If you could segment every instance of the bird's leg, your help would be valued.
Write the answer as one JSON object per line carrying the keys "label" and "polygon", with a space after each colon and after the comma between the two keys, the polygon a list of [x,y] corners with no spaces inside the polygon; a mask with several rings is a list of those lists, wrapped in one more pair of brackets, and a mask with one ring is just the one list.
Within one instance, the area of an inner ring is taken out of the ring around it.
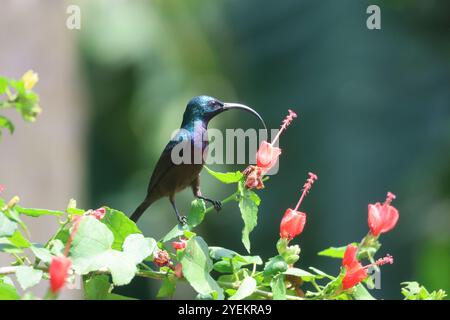
{"label": "bird's leg", "polygon": [[200,184],[199,175],[193,182],[191,186],[192,188],[193,193],[196,198],[201,199],[205,201],[210,202],[214,207],[216,211],[220,211],[222,208],[222,203],[219,201],[210,199],[203,196],[202,195],[200,188]]}
{"label": "bird's leg", "polygon": [[180,215],[177,208],[175,204],[175,200],[173,195],[169,197],[170,202],[172,205],[174,209],[178,220],[181,225],[186,225],[187,221],[187,218],[184,216],[180,216]]}

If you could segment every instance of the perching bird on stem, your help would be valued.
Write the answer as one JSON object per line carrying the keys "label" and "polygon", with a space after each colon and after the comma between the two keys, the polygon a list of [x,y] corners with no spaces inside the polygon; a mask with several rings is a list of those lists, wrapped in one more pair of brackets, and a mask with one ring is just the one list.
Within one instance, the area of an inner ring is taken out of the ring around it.
{"label": "perching bird on stem", "polygon": [[[190,100],[183,115],[183,119],[180,130],[177,133],[169,142],[163,151],[153,171],[148,187],[147,194],[143,202],[139,205],[131,216],[131,219],[136,222],[150,205],[160,198],[168,197],[175,211],[178,221],[182,224],[186,224],[186,217],[181,216],[175,204],[175,194],[181,191],[187,187],[191,187],[195,197],[206,201],[212,203],[216,210],[221,210],[221,203],[203,196],[200,190],[200,178],[199,176],[204,164],[204,155],[208,146],[207,133],[207,127],[210,120],[217,115],[225,111],[232,109],[241,109],[251,113],[258,117],[266,129],[265,123],[261,117],[256,111],[245,105],[234,103],[224,103],[212,97],[206,96],[197,96]],[[190,154],[183,154],[186,149]],[[183,158],[180,164],[179,157]]]}

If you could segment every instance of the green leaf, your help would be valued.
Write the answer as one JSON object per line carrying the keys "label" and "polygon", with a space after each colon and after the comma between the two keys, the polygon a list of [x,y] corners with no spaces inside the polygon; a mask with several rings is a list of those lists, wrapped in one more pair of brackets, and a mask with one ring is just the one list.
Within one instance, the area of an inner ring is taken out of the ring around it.
{"label": "green leaf", "polygon": [[125,296],[113,293],[108,293],[105,299],[106,300],[137,300],[137,299],[130,297]]}
{"label": "green leaf", "polygon": [[168,277],[165,277],[159,290],[156,297],[158,298],[162,298],[171,297],[174,295],[176,287],[176,281],[173,280]]}
{"label": "green leaf", "polygon": [[182,265],[184,277],[197,292],[202,295],[217,294],[219,299],[223,299],[223,291],[216,282],[209,274],[212,269],[212,262],[209,256],[207,245],[201,237],[196,236],[188,240],[184,254],[180,261]]}
{"label": "green leaf", "polygon": [[183,225],[177,224],[167,233],[161,241],[162,243],[167,242],[177,237],[179,237],[183,235],[186,230],[189,230],[189,226],[187,225],[181,226]]}
{"label": "green leaf", "polygon": [[105,206],[106,212],[105,217],[100,221],[103,223],[111,230],[114,236],[114,240],[112,248],[116,250],[121,250],[124,241],[126,237],[132,234],[142,233],[133,221],[128,218],[123,212],[106,207]]}
{"label": "green leaf", "polygon": [[[339,247],[331,247],[327,249],[323,250],[318,253],[318,255],[323,256],[342,259],[347,248],[347,246],[343,246]],[[357,245],[357,243],[353,243],[353,245]]]}
{"label": "green leaf", "polygon": [[48,216],[48,215],[53,216],[61,216],[65,214],[63,211],[51,210],[44,209],[28,208],[24,208],[17,205],[16,204],[15,208],[18,213],[29,216],[33,217]]}
{"label": "green leaf", "polygon": [[264,275],[269,276],[270,276],[285,272],[288,268],[287,264],[282,256],[278,255],[269,259],[269,260],[266,264],[264,270]]}
{"label": "green leaf", "polygon": [[14,286],[10,284],[5,283],[1,281],[0,282],[0,300],[19,300],[20,298]]}
{"label": "green leaf", "polygon": [[90,272],[105,269],[109,270],[112,276],[113,283],[116,285],[124,285],[129,283],[133,278],[137,270],[135,263],[137,257],[124,252],[111,249],[114,239],[113,233],[109,230],[107,226],[93,217],[87,216],[81,222],[72,244],[71,253],[74,268],[78,274],[86,274]]}
{"label": "green leaf", "polygon": [[191,206],[189,213],[187,217],[187,224],[192,228],[200,224],[203,220],[205,216],[205,212],[206,208],[205,202],[201,199],[196,199],[192,201]]}
{"label": "green leaf", "polygon": [[229,300],[241,300],[251,295],[256,290],[257,284],[255,279],[249,276],[245,278],[244,279],[238,289],[233,296],[230,297]]}
{"label": "green leaf", "polygon": [[239,206],[241,213],[242,218],[244,222],[244,227],[242,233],[242,242],[249,253],[251,246],[250,242],[249,235],[256,226],[257,225],[257,221],[258,207],[260,203],[260,199],[257,194],[250,190],[246,188],[243,181],[241,181],[238,186],[239,191],[240,195]]}
{"label": "green leaf", "polygon": [[123,250],[131,259],[135,264],[141,263],[143,260],[152,254],[156,247],[156,241],[151,238],[146,238],[141,234],[130,234],[125,240],[123,246]]}
{"label": "green leaf", "polygon": [[447,295],[445,291],[441,289],[437,291],[430,292],[423,286],[416,282],[401,282],[402,287],[401,291],[405,298],[405,300],[443,300]]}
{"label": "green leaf", "polygon": [[27,266],[18,266],[16,269],[16,274],[17,280],[22,288],[24,290],[28,290],[27,289],[32,287],[39,283],[42,278],[43,274],[43,271],[39,270],[33,269],[33,267]]}
{"label": "green leaf", "polygon": [[376,300],[361,283],[360,283],[355,286],[355,290],[352,292],[352,296],[357,300]]}
{"label": "green leaf", "polygon": [[[10,133],[11,134],[13,134],[15,129],[15,128],[12,122],[7,118],[3,116],[0,116],[0,129],[6,128]],[[0,134],[1,134],[1,130],[0,130]]]}
{"label": "green leaf", "polygon": [[13,221],[12,221],[2,212],[0,212],[0,237],[9,237],[13,235],[17,228],[17,223]]}
{"label": "green leaf", "polygon": [[21,249],[25,248],[29,248],[31,245],[31,244],[22,234],[19,230],[16,230],[12,236],[8,238],[10,244],[17,248],[21,248]]}
{"label": "green leaf", "polygon": [[291,267],[293,268],[288,268],[284,273],[285,275],[289,275],[293,276],[298,277],[307,282],[311,281],[317,277],[314,274],[310,273],[309,272],[302,269]]}
{"label": "green leaf", "polygon": [[283,274],[279,274],[273,278],[270,284],[272,289],[273,296],[273,300],[286,300],[286,291],[285,278]]}
{"label": "green leaf", "polygon": [[229,184],[233,183],[237,183],[243,179],[243,175],[241,171],[223,173],[214,171],[205,166],[204,167],[208,173],[223,183]]}
{"label": "green leaf", "polygon": [[109,293],[112,288],[112,286],[109,280],[109,276],[105,275],[99,275],[88,278],[84,283],[84,296],[86,300],[106,300]]}
{"label": "green leaf", "polygon": [[323,278],[328,278],[332,280],[333,280],[336,278],[332,276],[327,274],[324,272],[318,269],[313,267],[309,267],[309,269],[313,271],[320,276],[325,277]]}
{"label": "green leaf", "polygon": [[0,77],[0,95],[4,94],[6,91],[8,87],[8,79],[4,77]]}
{"label": "green leaf", "polygon": [[44,263],[50,264],[48,263],[50,263],[53,256],[47,248],[41,247],[31,246],[30,248],[34,255],[40,260]]}

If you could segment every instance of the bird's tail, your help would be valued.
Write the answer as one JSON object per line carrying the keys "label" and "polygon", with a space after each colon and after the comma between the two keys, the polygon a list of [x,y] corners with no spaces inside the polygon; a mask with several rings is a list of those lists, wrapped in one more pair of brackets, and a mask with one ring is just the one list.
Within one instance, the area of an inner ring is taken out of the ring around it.
{"label": "bird's tail", "polygon": [[146,209],[155,201],[149,197],[147,197],[136,209],[130,217],[131,220],[135,222],[139,221],[138,220],[141,216],[146,210]]}

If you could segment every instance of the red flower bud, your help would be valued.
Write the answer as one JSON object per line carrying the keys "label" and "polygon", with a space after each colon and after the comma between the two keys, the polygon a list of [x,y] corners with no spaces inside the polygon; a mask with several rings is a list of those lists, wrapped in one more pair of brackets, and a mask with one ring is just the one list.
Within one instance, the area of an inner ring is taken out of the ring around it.
{"label": "red flower bud", "polygon": [[280,237],[285,239],[292,240],[296,236],[300,234],[303,230],[306,222],[306,214],[289,208],[286,211],[280,225]]}
{"label": "red flower bud", "polygon": [[357,252],[358,248],[352,244],[348,245],[343,258],[342,265],[345,269],[345,274],[342,283],[342,288],[345,290],[351,288],[362,281],[368,277],[367,269],[370,267],[376,265],[380,266],[387,263],[392,264],[393,260],[392,256],[388,255],[384,258],[378,260],[374,263],[366,266],[362,266],[362,264],[358,261],[357,256]]}
{"label": "red flower bud", "polygon": [[185,249],[186,245],[186,239],[180,239],[180,241],[176,241],[172,242],[172,247],[176,250],[180,250]]}
{"label": "red flower bud", "polygon": [[0,193],[2,193],[6,188],[5,189],[4,185],[0,185]]}
{"label": "red flower bud", "polygon": [[91,213],[91,215],[94,217],[98,220],[99,220],[103,219],[106,213],[106,209],[103,207],[100,208],[95,210],[94,209]]}
{"label": "red flower bud", "polygon": [[382,233],[385,233],[389,231],[394,228],[397,223],[399,218],[399,214],[397,209],[389,204],[395,199],[395,195],[389,192],[388,192],[386,200],[383,204],[377,203],[368,205],[368,224],[370,231],[374,236],[378,236]]}
{"label": "red flower bud", "polygon": [[157,251],[154,256],[153,261],[157,266],[162,267],[168,265],[170,261],[170,257],[167,251],[163,250],[157,250]]}
{"label": "red flower bud", "polygon": [[318,178],[315,174],[310,172],[309,177],[306,182],[303,186],[303,191],[301,196],[295,208],[293,209],[287,209],[284,215],[280,225],[280,237],[285,239],[292,240],[296,236],[300,234],[303,230],[306,222],[306,214],[298,210],[304,198],[310,190],[313,184]]}
{"label": "red flower bud", "polygon": [[57,257],[53,257],[49,269],[50,279],[51,291],[56,294],[64,287],[68,274],[68,272],[72,264],[70,259],[64,256]]}
{"label": "red flower bud", "polygon": [[277,162],[280,154],[281,154],[281,149],[277,147],[271,146],[273,145],[267,142],[268,141],[263,141],[260,146],[257,152],[256,156],[257,166],[261,168],[266,172],[270,170]]}

